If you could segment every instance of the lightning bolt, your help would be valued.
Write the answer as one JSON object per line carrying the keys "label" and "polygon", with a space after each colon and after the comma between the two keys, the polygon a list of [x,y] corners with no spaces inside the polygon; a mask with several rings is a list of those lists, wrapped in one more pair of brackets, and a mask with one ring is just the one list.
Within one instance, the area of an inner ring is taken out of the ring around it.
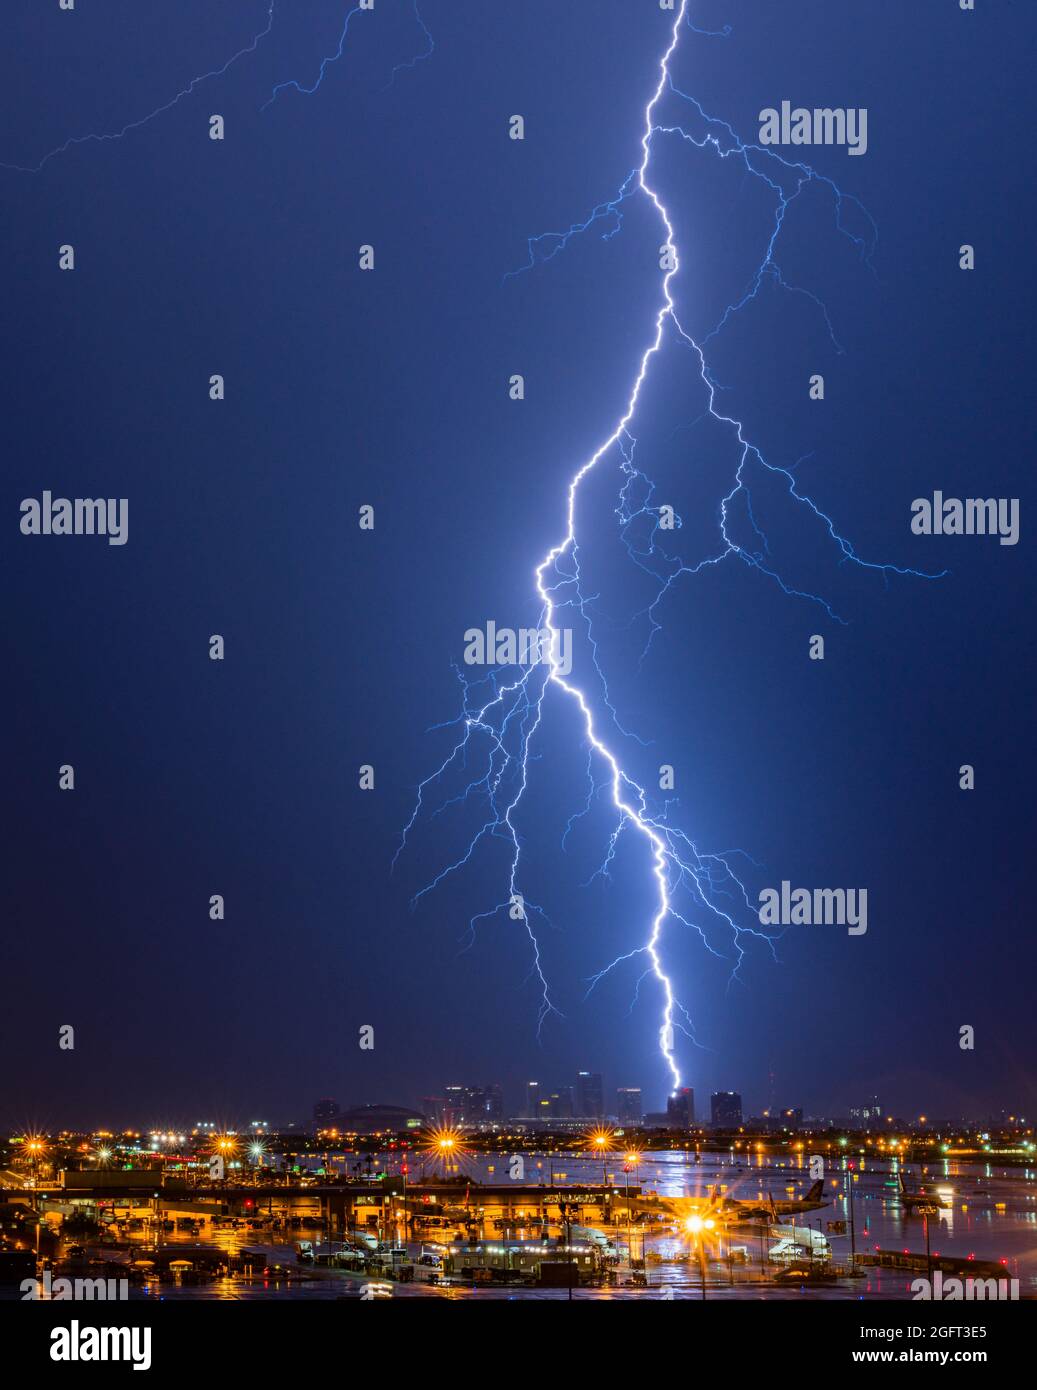
{"label": "lightning bolt", "polygon": [[412,70],[420,63],[431,57],[435,50],[434,39],[419,10],[417,0],[412,0],[412,6],[415,19],[423,34],[426,48],[408,61],[396,64],[392,70],[389,80],[384,91],[392,87],[398,72]]}
{"label": "lightning bolt", "polygon": [[[224,75],[239,60],[255,52],[261,40],[271,33],[274,21],[276,0],[268,0],[266,24],[252,39],[218,67],[192,78],[171,98],[144,115],[129,122],[117,130],[71,137],[47,153],[34,165],[22,165],[0,161],[0,169],[16,172],[38,174],[55,158],[78,146],[116,142],[147,125],[191,96],[202,83]],[[315,81],[308,86],[294,79],[277,84],[260,110],[265,112],[283,90],[292,89],[304,95],[312,95],[322,84],[328,68],[343,56],[351,22],[362,10],[355,4],[346,14],[335,51],[321,61]],[[419,11],[417,0],[412,0],[414,16],[423,34],[426,48],[411,59],[394,65],[385,91],[394,84],[397,73],[410,70],[432,55],[435,49],[433,37]]]}
{"label": "lightning bolt", "polygon": [[183,100],[191,95],[201,83],[225,74],[231,66],[247,55],[253,53],[262,39],[270,33],[274,18],[274,0],[269,0],[266,25],[252,39],[248,44],[240,49],[219,67],[193,78],[169,100],[143,116],[128,123],[119,130],[107,133],[93,133],[67,139],[63,144],[48,152],[35,166],[23,166],[7,163],[0,163],[0,168],[18,172],[38,174],[52,160],[74,147],[87,144],[119,141],[132,132],[139,129],[175,107]]}
{"label": "lightning bolt", "polygon": [[[313,83],[307,86],[294,79],[277,84],[260,110],[265,111],[274,103],[281,92],[290,89],[305,95],[313,95],[322,85],[328,68],[341,59],[344,53],[351,23],[362,11],[360,5],[355,5],[346,13],[335,51],[321,61],[317,76]],[[409,60],[398,63],[393,67],[383,91],[389,90],[394,84],[397,73],[414,69],[420,63],[431,57],[435,49],[434,39],[419,10],[417,0],[412,0],[412,7],[415,19],[422,32],[426,48]]]}
{"label": "lightning bolt", "polygon": [[264,111],[274,103],[281,91],[292,89],[304,95],[312,95],[322,85],[327,69],[340,59],[343,55],[351,22],[362,10],[357,4],[346,13],[336,49],[333,53],[321,61],[317,76],[312,85],[306,86],[294,79],[277,84],[268,99],[259,110]]}
{"label": "lightning bolt", "polygon": [[[869,265],[878,233],[861,205],[807,165],[786,160],[773,151],[743,142],[729,125],[710,116],[672,81],[671,66],[684,27],[703,35],[688,19],[688,0],[681,0],[644,114],[640,163],[626,177],[615,196],[598,204],[583,223],[528,239],[528,262],[504,280],[552,259],[597,223],[609,239],[622,229],[624,203],[637,196],[648,200],[664,232],[660,303],[623,412],[609,435],[577,469],[568,483],[564,533],[532,571],[546,641],[542,659],[513,680],[502,681],[502,667],[476,682],[457,672],[464,692],[461,717],[445,726],[459,729],[455,745],[439,768],[422,782],[393,860],[394,867],[426,806],[426,796],[452,772],[479,758],[478,774],[429,815],[434,819],[449,807],[484,797],[489,810],[463,853],[414,897],[415,903],[468,863],[483,842],[501,839],[509,846],[508,900],[470,919],[469,939],[478,923],[506,909],[524,922],[540,992],[538,1031],[554,1008],[529,914],[546,921],[542,907],[529,905],[520,891],[521,843],[515,816],[528,784],[532,740],[543,722],[546,696],[553,690],[578,711],[588,752],[586,803],[569,821],[564,836],[606,787],[616,821],[599,874],[607,876],[621,834],[630,833],[644,846],[655,885],[644,942],[618,957],[591,979],[590,989],[617,967],[638,958],[647,964],[636,985],[652,977],[661,998],[657,1046],[675,1089],[682,1084],[674,1041],[677,1030],[694,1040],[694,1029],[663,960],[663,940],[669,922],[693,928],[713,955],[713,928],[726,930],[734,944],[736,978],[747,935],[764,941],[774,952],[774,938],[742,924],[740,916],[758,916],[730,860],[742,851],[707,855],[668,820],[668,809],[654,813],[644,788],[626,771],[605,737],[586,690],[571,679],[563,659],[559,609],[571,605],[584,619],[609,719],[620,728],[599,661],[588,598],[582,589],[576,519],[581,485],[612,450],[618,451],[623,482],[616,511],[627,554],[659,583],[657,595],[645,613],[653,639],[658,605],[681,575],[693,575],[733,557],[765,576],[787,595],[821,605],[833,620],[844,622],[823,597],[794,588],[777,570],[751,504],[751,474],[778,479],[792,502],[821,526],[846,563],[889,576],[940,577],[863,559],[822,509],[799,486],[793,468],[772,464],[747,436],[741,422],[717,408],[719,386],[709,368],[705,346],[768,285],[808,299],[820,313],[835,350],[841,352],[825,305],[815,294],[786,280],[776,256],[788,208],[808,184],[826,185],[834,200],[836,226]],[[729,305],[714,328],[698,342],[680,321],[671,287],[681,267],[672,217],[651,181],[651,148],[656,135],[676,137],[723,159],[737,159],[774,194],[776,215],[758,267],[742,299]],[[635,463],[636,441],[632,428],[649,367],[669,335],[692,353],[707,394],[705,412],[731,433],[739,456],[731,487],[719,505],[719,544],[714,552],[691,566],[661,550],[653,484]],[[666,94],[689,104],[702,127],[699,135],[680,124],[657,125],[656,112]],[[861,209],[869,235],[855,236],[843,223],[847,203]],[[743,508],[753,536],[750,548],[734,535],[735,507]],[[694,921],[677,905],[678,892],[687,893],[697,908]],[[638,540],[636,522],[653,518],[648,542]]]}

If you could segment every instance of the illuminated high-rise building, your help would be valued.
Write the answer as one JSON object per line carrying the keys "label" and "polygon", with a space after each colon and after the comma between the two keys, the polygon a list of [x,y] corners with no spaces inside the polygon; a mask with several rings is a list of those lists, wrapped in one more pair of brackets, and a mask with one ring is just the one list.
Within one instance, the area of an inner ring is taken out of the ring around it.
{"label": "illuminated high-rise building", "polygon": [[600,1119],[604,1118],[603,1082],[601,1074],[582,1071],[577,1074],[576,1091],[576,1112],[579,1117]]}
{"label": "illuminated high-rise building", "polygon": [[680,1089],[667,1099],[667,1116],[672,1128],[691,1128],[695,1120],[694,1093],[693,1088],[684,1087]]}
{"label": "illuminated high-rise building", "polygon": [[524,1114],[526,1118],[538,1118],[540,1114],[540,1083],[536,1081],[529,1081],[526,1085],[526,1098]]}
{"label": "illuminated high-rise building", "polygon": [[446,1106],[446,1102],[443,1096],[427,1096],[421,1098],[421,1109],[429,1123],[436,1126],[442,1126],[444,1122],[444,1113]]}
{"label": "illuminated high-rise building", "polygon": [[572,1087],[565,1086],[559,1088],[551,1095],[549,1105],[551,1119],[571,1119],[574,1114],[574,1104]]}
{"label": "illuminated high-rise building", "polygon": [[639,1124],[643,1114],[641,1088],[618,1088],[616,1093],[617,1103],[617,1117],[620,1124]]}
{"label": "illuminated high-rise building", "polygon": [[710,1099],[711,1115],[711,1121],[714,1126],[722,1128],[734,1128],[742,1125],[742,1099],[740,1093],[730,1092],[718,1092],[712,1094]]}
{"label": "illuminated high-rise building", "polygon": [[503,1113],[502,1087],[495,1082],[486,1086],[454,1085],[445,1088],[443,1115],[443,1122],[449,1125],[474,1125],[489,1121],[501,1120]]}
{"label": "illuminated high-rise building", "polygon": [[484,1114],[486,1119],[496,1122],[502,1120],[504,1115],[503,1094],[501,1085],[497,1083],[492,1083],[486,1086],[484,1093]]}

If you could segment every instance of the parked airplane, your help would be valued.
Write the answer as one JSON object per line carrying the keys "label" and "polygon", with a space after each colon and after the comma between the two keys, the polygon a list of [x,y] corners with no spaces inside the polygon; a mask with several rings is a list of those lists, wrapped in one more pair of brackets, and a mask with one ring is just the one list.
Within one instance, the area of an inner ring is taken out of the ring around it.
{"label": "parked airplane", "polygon": [[945,1208],[950,1204],[935,1190],[927,1191],[924,1187],[914,1192],[907,1191],[905,1170],[901,1170],[898,1175],[898,1183],[899,1199],[901,1204],[909,1214],[915,1212],[921,1214]]}
{"label": "parked airplane", "polygon": [[604,1232],[599,1229],[577,1224],[573,1224],[570,1229],[570,1234],[573,1241],[597,1246],[607,1253],[615,1253],[615,1244]]}
{"label": "parked airplane", "polygon": [[765,1202],[735,1199],[721,1194],[718,1186],[710,1187],[707,1198],[664,1197],[656,1193],[643,1193],[636,1204],[644,1214],[673,1216],[680,1222],[698,1221],[703,1229],[710,1229],[710,1222],[726,1223],[731,1222],[764,1220],[776,1222],[782,1217],[819,1209],[829,1204],[823,1196],[824,1181],[819,1180],[813,1183],[803,1198],[775,1200],[769,1193]]}
{"label": "parked airplane", "polygon": [[779,1225],[768,1226],[768,1236],[777,1242],[768,1252],[768,1260],[785,1263],[799,1261],[805,1258],[811,1261],[827,1261],[831,1259],[831,1247],[825,1235],[808,1227],[785,1226]]}
{"label": "parked airplane", "polygon": [[783,1199],[776,1202],[769,1193],[766,1203],[735,1199],[720,1195],[716,1187],[711,1189],[710,1200],[715,1211],[725,1220],[736,1219],[746,1220],[769,1219],[777,1221],[780,1216],[790,1215],[819,1209],[829,1204],[823,1197],[824,1182],[819,1179],[813,1183],[802,1199]]}

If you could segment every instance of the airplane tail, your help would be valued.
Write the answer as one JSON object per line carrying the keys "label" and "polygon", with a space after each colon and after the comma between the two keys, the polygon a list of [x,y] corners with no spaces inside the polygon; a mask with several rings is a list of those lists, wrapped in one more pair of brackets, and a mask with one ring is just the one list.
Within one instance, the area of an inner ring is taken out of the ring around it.
{"label": "airplane tail", "polygon": [[823,1180],[816,1180],[806,1194],[806,1200],[810,1202],[817,1202],[821,1200],[823,1192]]}

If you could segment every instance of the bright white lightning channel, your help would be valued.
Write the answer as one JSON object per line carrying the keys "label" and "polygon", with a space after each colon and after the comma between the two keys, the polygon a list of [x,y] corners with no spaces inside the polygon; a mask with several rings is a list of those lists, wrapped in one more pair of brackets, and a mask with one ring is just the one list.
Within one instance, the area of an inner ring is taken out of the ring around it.
{"label": "bright white lightning channel", "polygon": [[[669,80],[669,65],[686,12],[686,0],[682,0],[659,71],[659,81],[645,111],[641,166],[637,172],[637,185],[651,200],[663,222],[673,263],[663,280],[663,303],[656,317],[654,339],[644,353],[627,409],[612,433],[574,475],[568,489],[567,530],[564,539],[547,553],[535,571],[535,586],[543,605],[543,628],[549,635],[542,664],[530,668],[512,683],[498,687],[493,676],[494,697],[478,707],[469,706],[470,683],[461,675],[465,705],[460,738],[439,768],[419,784],[415,804],[392,862],[395,866],[424,807],[425,792],[455,764],[465,766],[472,734],[486,734],[490,742],[489,771],[431,814],[435,816],[480,789],[490,802],[492,815],[473,836],[464,853],[415,895],[414,904],[468,862],[482,839],[492,836],[507,838],[512,848],[508,900],[472,918],[471,926],[515,905],[521,852],[513,816],[527,787],[529,743],[540,725],[544,696],[549,685],[556,685],[580,708],[590,749],[606,763],[619,822],[612,834],[604,869],[611,861],[619,834],[628,823],[650,846],[658,901],[646,943],[614,961],[595,977],[594,984],[617,965],[644,953],[662,990],[664,1005],[658,1033],[659,1048],[676,1089],[682,1081],[674,1050],[674,1028],[690,1034],[684,1010],[662,965],[659,947],[664,923],[669,915],[691,926],[672,906],[669,876],[672,871],[678,883],[691,879],[704,902],[732,929],[741,962],[740,934],[744,929],[729,914],[707,900],[717,877],[726,877],[745,896],[745,891],[721,856],[700,856],[686,836],[650,818],[644,790],[621,768],[616,757],[597,734],[591,709],[582,690],[565,679],[560,658],[561,635],[555,622],[556,604],[545,576],[575,545],[575,502],[580,483],[612,445],[620,441],[634,413],[648,364],[661,345],[664,322],[675,310],[668,285],[679,267],[672,228],[667,212],[647,180],[653,112]],[[540,986],[539,1030],[548,1015],[556,1012],[542,968],[539,943],[530,921],[531,915],[546,917],[542,909],[523,894],[521,913],[532,951],[532,972]],[[497,800],[505,775],[516,761],[520,769],[517,791],[505,802]],[[519,755],[510,754],[505,739],[517,724]],[[688,848],[688,861],[675,850],[674,838]],[[538,690],[530,694],[537,673],[546,673]],[[712,950],[702,928],[697,929],[707,949]]]}
{"label": "bright white lightning channel", "polygon": [[662,280],[663,303],[656,316],[654,339],[643,355],[626,410],[612,433],[574,475],[568,488],[567,528],[565,538],[548,553],[534,572],[537,591],[544,605],[544,625],[551,637],[547,648],[549,679],[576,701],[583,716],[588,743],[610,768],[612,798],[618,812],[650,844],[658,896],[657,907],[644,950],[663,992],[664,1006],[658,1036],[660,1050],[670,1072],[675,1089],[681,1086],[681,1076],[674,1052],[674,1011],[676,1002],[672,982],[662,966],[659,950],[663,924],[671,912],[668,872],[671,857],[666,841],[647,819],[645,793],[622,769],[613,753],[596,734],[592,712],[582,691],[559,674],[560,634],[555,624],[555,605],[550,586],[545,585],[545,575],[575,544],[575,503],[580,484],[607,451],[621,439],[634,414],[650,360],[661,346],[665,321],[675,309],[669,286],[680,265],[668,212],[647,180],[653,122],[651,116],[669,80],[669,62],[678,44],[680,27],[684,22],[687,0],[681,0],[667,49],[660,62],[659,82],[645,110],[645,125],[641,140],[642,158],[637,177],[638,186],[653,203],[664,225],[670,266]]}
{"label": "bright white lightning channel", "polygon": [[[672,83],[670,64],[687,20],[688,0],[681,0],[659,68],[658,82],[644,112],[640,165],[628,175],[616,197],[599,205],[588,220],[567,232],[531,239],[529,269],[536,263],[536,245],[551,244],[547,260],[598,219],[620,220],[620,203],[639,190],[651,203],[665,231],[661,302],[624,411],[611,433],[573,475],[568,485],[565,535],[536,566],[533,579],[542,607],[541,623],[548,635],[544,662],[532,666],[512,682],[500,686],[496,669],[488,678],[493,697],[480,704],[469,697],[477,684],[460,675],[465,698],[458,742],[436,772],[419,784],[415,804],[392,863],[399,858],[425,805],[425,793],[455,767],[466,771],[473,735],[488,739],[488,769],[431,813],[431,819],[474,794],[485,797],[491,811],[462,854],[415,895],[415,903],[466,864],[484,839],[506,839],[511,851],[508,900],[472,918],[470,927],[505,910],[524,923],[532,951],[532,972],[540,986],[539,1026],[555,1009],[542,967],[539,943],[530,920],[547,914],[519,890],[521,851],[514,815],[527,788],[530,743],[540,726],[547,687],[555,685],[580,709],[587,742],[590,791],[583,815],[598,791],[591,766],[596,758],[605,765],[617,820],[601,872],[608,872],[620,834],[628,826],[647,843],[655,882],[655,900],[646,941],[614,960],[594,977],[591,988],[619,965],[642,956],[649,962],[639,981],[654,977],[663,999],[657,1044],[675,1090],[682,1083],[673,1040],[677,1031],[694,1040],[690,1019],[663,964],[660,946],[669,920],[696,930],[706,951],[718,956],[705,926],[680,912],[673,895],[683,889],[705,909],[707,922],[729,931],[736,955],[734,979],[744,956],[742,936],[753,936],[774,950],[772,937],[738,919],[742,914],[759,924],[755,907],[724,854],[701,853],[687,835],[650,810],[646,794],[600,737],[586,692],[567,678],[556,614],[561,603],[575,602],[587,623],[595,667],[604,684],[604,705],[619,728],[601,670],[580,581],[575,514],[580,484],[614,446],[620,451],[626,476],[618,514],[628,524],[627,491],[641,473],[633,464],[634,437],[629,432],[651,361],[663,344],[667,322],[695,356],[707,396],[707,413],[731,431],[739,451],[733,486],[720,503],[720,547],[693,566],[662,556],[672,567],[647,615],[655,632],[654,607],[681,574],[693,575],[732,556],[765,575],[786,594],[820,604],[834,621],[842,621],[823,598],[790,587],[762,555],[746,549],[729,531],[730,509],[740,494],[757,537],[764,539],[752,514],[747,473],[752,466],[783,482],[789,497],[818,521],[845,561],[884,574],[937,577],[863,559],[818,506],[800,490],[791,470],[769,462],[745,436],[741,422],[716,410],[716,385],[707,366],[703,345],[736,313],[755,297],[767,277],[786,291],[805,294],[819,308],[837,351],[827,312],[815,295],[785,282],[773,254],[789,203],[814,179],[828,186],[835,199],[838,231],[850,237],[840,220],[844,196],[834,183],[808,167],[739,140],[729,126],[714,120]],[[740,157],[750,174],[762,180],[777,198],[774,227],[752,288],[702,343],[697,341],[680,324],[670,286],[681,267],[671,217],[649,180],[650,148],[654,133],[673,134],[723,158]],[[709,132],[699,141],[678,125],[656,126],[653,114],[667,89],[696,108]],[[792,194],[754,166],[749,155],[773,158],[795,185]],[[559,600],[557,591],[569,587],[576,597]],[[737,906],[729,911],[716,898],[730,898]],[[865,244],[851,236],[864,258]],[[646,501],[635,515],[650,511]],[[644,560],[627,545],[638,564]]]}

